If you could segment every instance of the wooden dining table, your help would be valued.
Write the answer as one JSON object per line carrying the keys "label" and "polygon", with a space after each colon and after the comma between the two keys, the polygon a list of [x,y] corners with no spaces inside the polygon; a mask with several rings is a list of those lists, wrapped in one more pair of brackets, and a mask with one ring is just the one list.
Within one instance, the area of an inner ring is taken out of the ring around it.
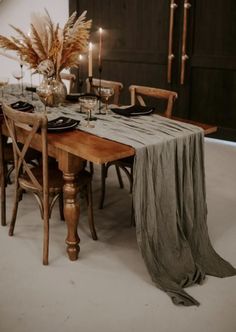
{"label": "wooden dining table", "polygon": [[[61,133],[48,133],[48,154],[57,160],[59,168],[63,173],[64,183],[63,189],[64,199],[64,215],[67,226],[67,235],[65,241],[67,245],[67,252],[70,260],[74,261],[78,259],[78,255],[80,248],[79,244],[80,240],[77,228],[79,220],[80,209],[77,197],[79,190],[77,179],[79,172],[83,169],[85,160],[98,164],[102,164],[123,158],[135,155],[135,149],[130,146],[107,139],[96,136],[80,130],[73,130]],[[217,127],[178,118],[173,118],[176,120],[192,123],[203,128],[205,134],[214,133],[217,129]],[[33,140],[31,144],[32,148],[40,151],[41,147],[41,141],[40,134],[37,134],[35,140]],[[27,131],[22,128],[20,128],[17,134],[19,142],[24,143],[27,136]],[[7,129],[3,123],[2,128],[2,134],[8,136]]]}

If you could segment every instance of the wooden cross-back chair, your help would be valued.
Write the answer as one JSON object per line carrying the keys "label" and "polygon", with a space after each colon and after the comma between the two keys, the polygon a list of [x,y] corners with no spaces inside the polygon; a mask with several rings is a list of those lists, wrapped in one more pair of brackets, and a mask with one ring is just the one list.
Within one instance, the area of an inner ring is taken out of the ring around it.
{"label": "wooden cross-back chair", "polygon": [[[6,188],[8,180],[10,177],[11,169],[13,168],[12,163],[13,162],[14,164],[14,159],[13,154],[12,145],[7,143],[5,138],[2,134],[2,126],[3,116],[1,113],[0,118],[0,175],[1,197],[1,224],[2,226],[6,226]],[[8,167],[10,163],[10,170],[8,170]]]}
{"label": "wooden cross-back chair", "polygon": [[135,85],[131,85],[129,88],[131,99],[131,105],[135,105],[137,100],[140,105],[145,106],[146,106],[146,103],[143,97],[151,97],[157,99],[161,99],[166,100],[166,108],[163,114],[163,115],[167,117],[171,117],[174,103],[178,96],[176,92],[152,87],[141,86]]}
{"label": "wooden cross-back chair", "polygon": [[[43,264],[48,265],[49,237],[49,219],[51,215],[52,209],[57,199],[62,198],[63,190],[63,176],[61,171],[54,166],[49,169],[48,160],[47,129],[47,118],[45,114],[29,113],[25,113],[17,111],[6,105],[3,105],[3,111],[5,123],[12,141],[13,147],[15,167],[15,191],[14,204],[9,231],[9,235],[12,236],[14,231],[19,201],[23,190],[31,192],[35,196],[39,206],[43,223]],[[78,177],[78,184],[81,189],[85,187],[88,207],[89,224],[93,239],[97,239],[96,231],[94,225],[92,203],[91,174],[83,170]],[[42,154],[41,164],[37,167],[30,167],[25,157],[32,141],[38,134],[39,136]],[[18,144],[18,134],[23,128],[29,132],[24,144],[20,148]],[[60,209],[61,215],[61,219],[64,219],[63,210]]]}
{"label": "wooden cross-back chair", "polygon": [[[177,97],[178,96],[176,92],[152,87],[134,85],[130,85],[129,89],[130,93],[131,101],[131,105],[135,105],[137,103],[142,106],[146,106],[146,103],[143,97],[150,97],[158,99],[165,100],[166,102],[166,108],[163,115],[169,118],[173,115],[172,114],[174,103]],[[130,187],[130,193],[132,192],[133,178],[133,165],[134,157],[125,158],[107,163],[104,172],[104,179],[106,179],[108,172],[109,167],[113,165],[117,168],[117,167],[121,169],[127,176],[129,181]],[[103,208],[105,196],[103,196],[100,203],[100,208]],[[123,182],[121,186],[123,188]],[[105,182],[104,185],[105,188]],[[105,189],[104,192],[105,194]]]}
{"label": "wooden cross-back chair", "polygon": [[[14,157],[12,143],[7,141],[7,137],[3,136],[1,132],[2,116],[0,120],[1,121],[0,126],[0,154],[1,158],[0,165],[1,181],[0,179],[1,191],[1,225],[6,227],[6,189],[7,185],[12,184],[12,174],[14,170]],[[41,154],[35,150],[30,148],[27,152],[25,158],[28,164],[32,166],[37,166],[40,158],[41,158]]]}

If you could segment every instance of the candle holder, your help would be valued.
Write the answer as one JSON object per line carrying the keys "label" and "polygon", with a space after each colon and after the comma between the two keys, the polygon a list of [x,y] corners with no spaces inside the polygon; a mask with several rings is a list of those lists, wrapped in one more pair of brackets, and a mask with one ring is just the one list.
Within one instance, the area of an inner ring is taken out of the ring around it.
{"label": "candle holder", "polygon": [[32,73],[30,70],[30,78],[31,92],[31,100],[33,101],[34,100],[33,95],[33,89],[32,91],[33,87],[32,78]]}
{"label": "candle holder", "polygon": [[89,83],[90,85],[89,90],[90,94],[92,92],[93,84],[93,77],[91,76],[87,77],[89,78]]}
{"label": "candle holder", "polygon": [[23,81],[24,74],[23,73],[23,65],[21,62],[20,66],[21,78],[21,95],[24,96]]}
{"label": "candle holder", "polygon": [[82,75],[82,69],[81,65],[82,67],[81,62],[82,57],[80,54],[80,64],[78,68],[77,73],[78,81],[77,79],[78,92],[81,93],[82,93],[82,89],[84,81]]}
{"label": "candle holder", "polygon": [[78,92],[81,93],[82,93],[83,89],[83,82],[84,84],[83,79],[79,79],[78,82]]}
{"label": "candle holder", "polygon": [[99,97],[98,110],[98,114],[100,115],[102,115],[105,114],[101,112],[102,107],[101,104],[101,85],[102,69],[102,65],[100,64],[98,68],[99,74],[99,82],[98,93]]}

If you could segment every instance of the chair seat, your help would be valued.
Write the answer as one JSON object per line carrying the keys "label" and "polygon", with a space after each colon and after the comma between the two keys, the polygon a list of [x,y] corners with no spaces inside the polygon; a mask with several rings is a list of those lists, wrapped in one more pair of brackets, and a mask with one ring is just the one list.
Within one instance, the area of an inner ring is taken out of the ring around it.
{"label": "chair seat", "polygon": [[[50,194],[54,194],[58,193],[62,191],[63,183],[63,179],[62,172],[56,168],[49,168],[48,173],[48,180],[49,192]],[[28,175],[28,174],[25,173],[20,176],[19,181],[20,187],[23,189],[28,190],[33,192],[37,192],[41,191],[33,184]],[[41,165],[32,169],[32,172],[36,178],[40,185],[43,185],[43,177]]]}
{"label": "chair seat", "polygon": [[[49,168],[48,178],[49,186],[49,193],[53,193],[54,194],[58,193],[62,191],[64,181],[63,180],[63,173],[58,169],[54,167],[53,168]],[[22,188],[26,190],[29,190],[33,192],[37,192],[39,191],[36,186],[34,186],[28,175],[25,172],[19,179],[19,183]],[[77,180],[77,183],[79,187],[83,187],[87,185],[92,179],[92,177],[90,173],[84,170],[79,173]],[[43,183],[43,178],[42,171],[41,167],[36,167],[31,170],[41,186]]]}
{"label": "chair seat", "polygon": [[[7,163],[14,163],[14,155],[13,150],[12,143],[6,143],[4,146],[4,162]],[[41,154],[41,153],[36,150],[35,150],[31,148],[30,147],[27,151],[26,156],[26,158],[25,158],[27,162],[30,162],[35,159],[35,160],[40,158]],[[20,143],[17,144],[21,147],[24,146]]]}

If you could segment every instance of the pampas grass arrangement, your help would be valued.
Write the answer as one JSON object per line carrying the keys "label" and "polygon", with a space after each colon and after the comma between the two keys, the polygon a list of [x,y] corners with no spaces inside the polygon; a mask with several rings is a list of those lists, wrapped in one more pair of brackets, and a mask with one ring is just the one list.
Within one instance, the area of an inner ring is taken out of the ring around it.
{"label": "pampas grass arrangement", "polygon": [[54,24],[47,10],[45,8],[45,14],[37,15],[33,13],[31,21],[30,32],[26,34],[18,28],[12,25],[10,25],[17,34],[17,37],[11,36],[10,39],[0,34],[0,48],[11,51],[15,51],[22,62],[27,63],[31,69],[39,70],[38,69],[39,64],[43,61],[48,60],[53,63],[54,69],[54,74],[57,78],[64,68],[79,67],[79,54],[87,51],[89,35],[92,22],[91,20],[86,21],[86,10],[76,19],[78,13],[74,12],[69,18],[62,29],[59,26],[59,24]]}

